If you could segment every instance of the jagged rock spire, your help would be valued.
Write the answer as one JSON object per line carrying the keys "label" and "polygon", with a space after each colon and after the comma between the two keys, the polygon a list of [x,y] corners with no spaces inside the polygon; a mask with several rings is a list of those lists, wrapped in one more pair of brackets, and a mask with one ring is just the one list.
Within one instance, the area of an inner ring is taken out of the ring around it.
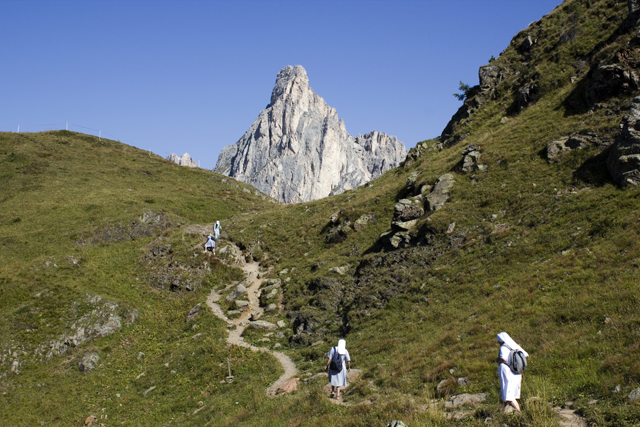
{"label": "jagged rock spire", "polygon": [[278,74],[269,105],[260,114],[245,134],[236,144],[224,147],[213,170],[250,184],[282,202],[293,203],[314,200],[357,187],[395,167],[406,158],[406,147],[397,138],[375,131],[362,136],[353,137],[347,133],[343,120],[338,117],[337,112],[310,88],[306,71],[301,65],[284,67]]}

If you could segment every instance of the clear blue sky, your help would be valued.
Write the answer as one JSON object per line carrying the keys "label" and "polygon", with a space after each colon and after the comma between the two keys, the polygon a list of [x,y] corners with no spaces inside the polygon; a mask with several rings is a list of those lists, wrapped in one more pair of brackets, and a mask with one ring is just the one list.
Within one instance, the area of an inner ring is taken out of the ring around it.
{"label": "clear blue sky", "polygon": [[409,148],[422,140],[438,136],[461,103],[452,96],[461,81],[474,85],[478,83],[477,69],[506,48],[514,35],[555,8],[562,0],[379,0],[299,0],[173,1],[161,0],[63,1],[1,0],[0,5],[0,131],[34,131],[69,126],[70,130],[103,135],[161,155],[190,153],[203,167],[212,168],[222,147],[237,142],[268,102],[278,71],[286,65],[302,65],[307,71],[312,89],[338,111],[351,135],[376,130],[397,136]]}

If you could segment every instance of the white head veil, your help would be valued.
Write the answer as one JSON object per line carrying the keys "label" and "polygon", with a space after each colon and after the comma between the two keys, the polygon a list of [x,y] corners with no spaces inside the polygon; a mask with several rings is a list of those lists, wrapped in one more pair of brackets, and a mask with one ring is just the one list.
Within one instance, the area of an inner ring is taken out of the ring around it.
{"label": "white head veil", "polygon": [[502,332],[497,335],[497,339],[499,343],[505,344],[513,350],[519,350],[523,351],[527,356],[529,354],[519,345],[505,332]]}
{"label": "white head veil", "polygon": [[338,343],[337,352],[342,355],[345,354],[346,354],[346,342],[344,339],[340,339]]}

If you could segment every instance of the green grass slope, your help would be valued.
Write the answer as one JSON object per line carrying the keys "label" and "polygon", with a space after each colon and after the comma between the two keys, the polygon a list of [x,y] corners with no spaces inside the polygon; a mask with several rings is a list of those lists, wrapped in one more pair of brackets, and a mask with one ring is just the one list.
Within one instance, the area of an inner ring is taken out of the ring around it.
{"label": "green grass slope", "polygon": [[[240,272],[214,261],[208,264],[201,253],[202,234],[186,232],[179,224],[211,224],[217,219],[223,221],[247,211],[274,205],[250,187],[201,169],[184,168],[124,144],[70,132],[62,131],[33,134],[0,133],[0,277],[1,297],[0,306],[0,417],[2,425],[80,425],[93,413],[105,424],[164,425],[176,420],[182,425],[200,425],[202,414],[190,418],[186,416],[214,400],[219,407],[227,404],[231,414],[238,411],[235,402],[269,385],[278,376],[278,369],[264,370],[271,358],[225,345],[226,330],[204,306],[196,319],[186,323],[186,315],[195,304],[204,302],[211,287],[242,278]],[[153,246],[172,245],[172,263],[188,271],[207,270],[190,292],[181,286],[175,292],[155,286],[152,267],[141,261]],[[109,314],[118,315],[122,328],[109,336],[97,337],[91,328],[113,318]],[[94,351],[101,357],[97,368],[91,373],[79,372],[78,363],[87,351]],[[227,376],[228,358],[237,381],[226,390],[221,390],[220,380]],[[144,223],[143,216],[152,212],[161,213],[166,224]],[[83,343],[77,332],[79,327],[93,338]]]}

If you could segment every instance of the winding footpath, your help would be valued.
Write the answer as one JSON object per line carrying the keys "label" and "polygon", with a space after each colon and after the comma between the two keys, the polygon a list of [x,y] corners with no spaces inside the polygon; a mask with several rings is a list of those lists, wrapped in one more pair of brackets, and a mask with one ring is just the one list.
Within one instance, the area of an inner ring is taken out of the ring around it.
{"label": "winding footpath", "polygon": [[268,395],[276,395],[279,389],[285,382],[294,377],[297,373],[297,368],[291,359],[286,355],[280,352],[274,351],[261,347],[257,347],[246,342],[242,336],[242,334],[248,324],[251,313],[262,313],[263,309],[259,305],[258,297],[263,279],[258,279],[259,271],[259,266],[257,262],[253,261],[240,266],[246,275],[245,281],[249,303],[248,309],[244,311],[238,319],[229,319],[225,314],[219,304],[217,303],[222,296],[213,289],[209,295],[206,302],[216,316],[235,328],[229,331],[229,335],[226,342],[230,345],[236,345],[251,349],[253,351],[263,351],[269,353],[279,361],[283,368],[284,372],[277,381],[268,387],[266,391]]}

